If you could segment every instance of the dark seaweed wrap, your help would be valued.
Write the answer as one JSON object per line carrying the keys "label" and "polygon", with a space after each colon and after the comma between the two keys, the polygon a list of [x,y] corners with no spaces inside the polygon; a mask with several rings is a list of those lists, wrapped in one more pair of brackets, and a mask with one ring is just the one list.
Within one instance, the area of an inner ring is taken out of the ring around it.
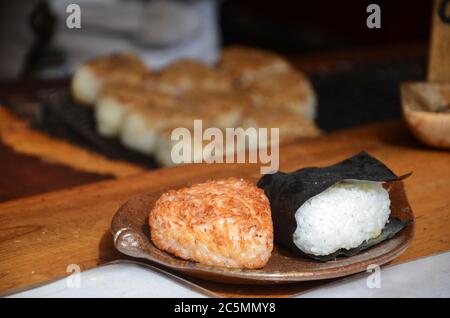
{"label": "dark seaweed wrap", "polygon": [[[265,175],[258,181],[257,186],[263,189],[270,202],[274,227],[274,235],[275,241],[297,253],[306,256],[293,242],[293,235],[297,226],[295,218],[295,213],[302,204],[312,197],[319,194],[340,181],[349,179],[382,182],[397,181],[411,175],[397,176],[387,167],[383,163],[371,156],[366,152],[362,152],[339,163],[324,168],[312,167],[301,169],[291,173],[280,172]],[[363,243],[359,247],[349,250],[342,249],[332,254],[323,256],[306,255],[312,258],[323,261],[331,260],[339,256],[352,256],[393,236],[406,226],[406,223],[396,219],[390,219],[380,236]]]}

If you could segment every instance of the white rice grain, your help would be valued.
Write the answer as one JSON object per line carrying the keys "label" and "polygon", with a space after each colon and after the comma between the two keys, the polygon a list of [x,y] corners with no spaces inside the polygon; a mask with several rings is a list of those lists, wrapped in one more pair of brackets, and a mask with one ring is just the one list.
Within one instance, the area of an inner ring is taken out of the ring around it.
{"label": "white rice grain", "polygon": [[387,222],[390,214],[390,201],[388,192],[383,188],[382,183],[366,181],[347,180],[338,183],[306,201],[297,211],[295,215],[297,227],[293,235],[294,244],[301,250],[306,253],[318,256],[331,254],[340,249],[349,249],[354,248],[366,241],[379,235]]}

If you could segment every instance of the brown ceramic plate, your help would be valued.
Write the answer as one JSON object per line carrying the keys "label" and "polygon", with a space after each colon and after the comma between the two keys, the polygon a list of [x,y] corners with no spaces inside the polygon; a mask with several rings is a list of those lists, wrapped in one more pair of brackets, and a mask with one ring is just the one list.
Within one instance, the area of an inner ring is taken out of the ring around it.
{"label": "brown ceramic plate", "polygon": [[[355,256],[339,258],[335,261],[321,262],[297,256],[279,246],[275,246],[268,264],[264,268],[257,270],[245,270],[233,269],[211,266],[207,266],[197,263],[180,259],[156,248],[150,240],[150,230],[148,224],[148,215],[154,203],[164,191],[142,195],[132,198],[117,211],[112,221],[112,229],[115,247],[121,252],[130,256],[149,260],[185,274],[207,280],[237,284],[275,284],[324,279],[339,277],[365,271],[370,264],[382,265],[399,256],[408,246],[412,239],[414,230],[414,223],[412,223],[395,236]],[[413,220],[413,214],[407,199],[402,182],[395,182],[387,185],[390,193],[391,203],[391,215],[404,220]]]}

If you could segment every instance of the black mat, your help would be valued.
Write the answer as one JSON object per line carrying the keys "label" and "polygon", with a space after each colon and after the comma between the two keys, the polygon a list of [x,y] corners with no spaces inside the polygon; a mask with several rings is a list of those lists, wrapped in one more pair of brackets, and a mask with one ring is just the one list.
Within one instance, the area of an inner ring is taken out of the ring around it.
{"label": "black mat", "polygon": [[381,63],[355,63],[341,66],[339,70],[332,73],[316,74],[309,75],[318,96],[318,113],[317,124],[325,131],[330,131],[352,127],[393,118],[399,118],[401,113],[400,90],[400,83],[404,81],[421,81],[425,79],[425,59],[414,59],[392,60]]}
{"label": "black mat", "polygon": [[33,123],[34,127],[53,136],[65,139],[89,149],[93,150],[113,159],[119,159],[131,162],[149,168],[155,168],[159,166],[153,158],[128,149],[121,145],[120,140],[113,138],[104,138],[97,134],[95,127],[95,121],[92,109],[87,107],[81,107],[73,102],[67,89],[55,89],[42,91],[38,93],[41,110],[41,114],[39,120]]}

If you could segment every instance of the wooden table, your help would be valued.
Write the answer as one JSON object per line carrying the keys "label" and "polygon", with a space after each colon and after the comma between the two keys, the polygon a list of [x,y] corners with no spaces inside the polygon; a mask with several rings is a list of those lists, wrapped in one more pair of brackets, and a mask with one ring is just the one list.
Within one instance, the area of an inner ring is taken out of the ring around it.
{"label": "wooden table", "polygon": [[[0,204],[0,292],[11,291],[65,276],[67,264],[80,264],[83,270],[117,259],[126,258],[114,249],[109,229],[111,218],[119,206],[129,198],[140,193],[170,188],[189,182],[228,176],[259,176],[259,166],[250,164],[216,165],[198,164],[157,170],[115,180],[109,180],[6,202]],[[408,196],[416,217],[416,233],[412,244],[404,254],[392,262],[394,264],[450,250],[450,152],[428,149],[416,141],[400,121],[392,121],[333,133],[329,135],[297,142],[280,148],[280,170],[291,171],[305,166],[330,164],[350,156],[361,150],[366,150],[383,161],[397,173],[403,174],[413,170],[413,175],[405,181]],[[224,296],[290,296],[326,282],[302,283],[278,286],[236,286],[193,280],[198,284]]]}
{"label": "wooden table", "polygon": [[[0,202],[13,199],[46,192],[52,190],[62,189],[92,182],[139,173],[142,168],[133,166],[128,163],[105,161],[96,154],[86,153],[85,149],[73,147],[67,142],[44,136],[40,136],[37,132],[26,129],[21,129],[24,123],[14,123],[15,119],[3,112],[0,105],[0,138],[4,129],[8,130],[8,141],[0,139]],[[295,54],[287,56],[288,60],[295,66],[307,73],[331,73],[342,68],[347,69],[349,62],[377,62],[408,58],[418,59],[425,56],[427,51],[427,43],[404,43],[394,46],[358,48],[326,51],[319,53]],[[0,81],[0,101],[3,105],[32,104],[36,99],[36,93],[43,89],[68,87],[69,83],[69,78],[52,80],[21,79],[13,81]],[[15,133],[14,126],[20,127]]]}
{"label": "wooden table", "polygon": [[[255,165],[191,165],[145,172],[140,168],[121,162],[114,162],[67,143],[37,134],[33,131],[20,129],[13,131],[3,125],[1,121],[11,123],[11,119],[0,112],[0,136],[7,128],[9,139],[7,145],[0,143],[0,293],[8,293],[65,276],[67,264],[75,263],[81,265],[82,269],[88,269],[113,260],[127,258],[114,250],[109,232],[111,217],[119,206],[132,196],[139,193],[173,187],[187,182],[223,176],[258,176],[259,168]],[[315,139],[306,140],[281,148],[281,170],[292,170],[308,165],[323,165],[335,162],[364,149],[383,160],[399,174],[412,170],[415,174],[406,181],[406,189],[417,218],[416,235],[412,245],[404,254],[392,263],[398,263],[450,249],[450,156],[448,152],[431,150],[417,143],[410,135],[401,122],[389,122],[339,132]],[[376,49],[359,49],[289,57],[292,63],[307,72],[331,72],[349,60],[374,61],[408,56],[415,57],[424,55],[427,46],[422,44]],[[241,286],[220,284],[192,280],[220,295],[237,297],[246,296],[289,296],[327,282],[314,282],[275,286]],[[0,100],[10,104],[31,102],[37,89],[67,85],[67,80],[47,81],[21,81],[0,83]],[[35,147],[43,143],[45,147]],[[70,155],[60,155],[68,151]],[[49,149],[59,150],[53,153]]]}

